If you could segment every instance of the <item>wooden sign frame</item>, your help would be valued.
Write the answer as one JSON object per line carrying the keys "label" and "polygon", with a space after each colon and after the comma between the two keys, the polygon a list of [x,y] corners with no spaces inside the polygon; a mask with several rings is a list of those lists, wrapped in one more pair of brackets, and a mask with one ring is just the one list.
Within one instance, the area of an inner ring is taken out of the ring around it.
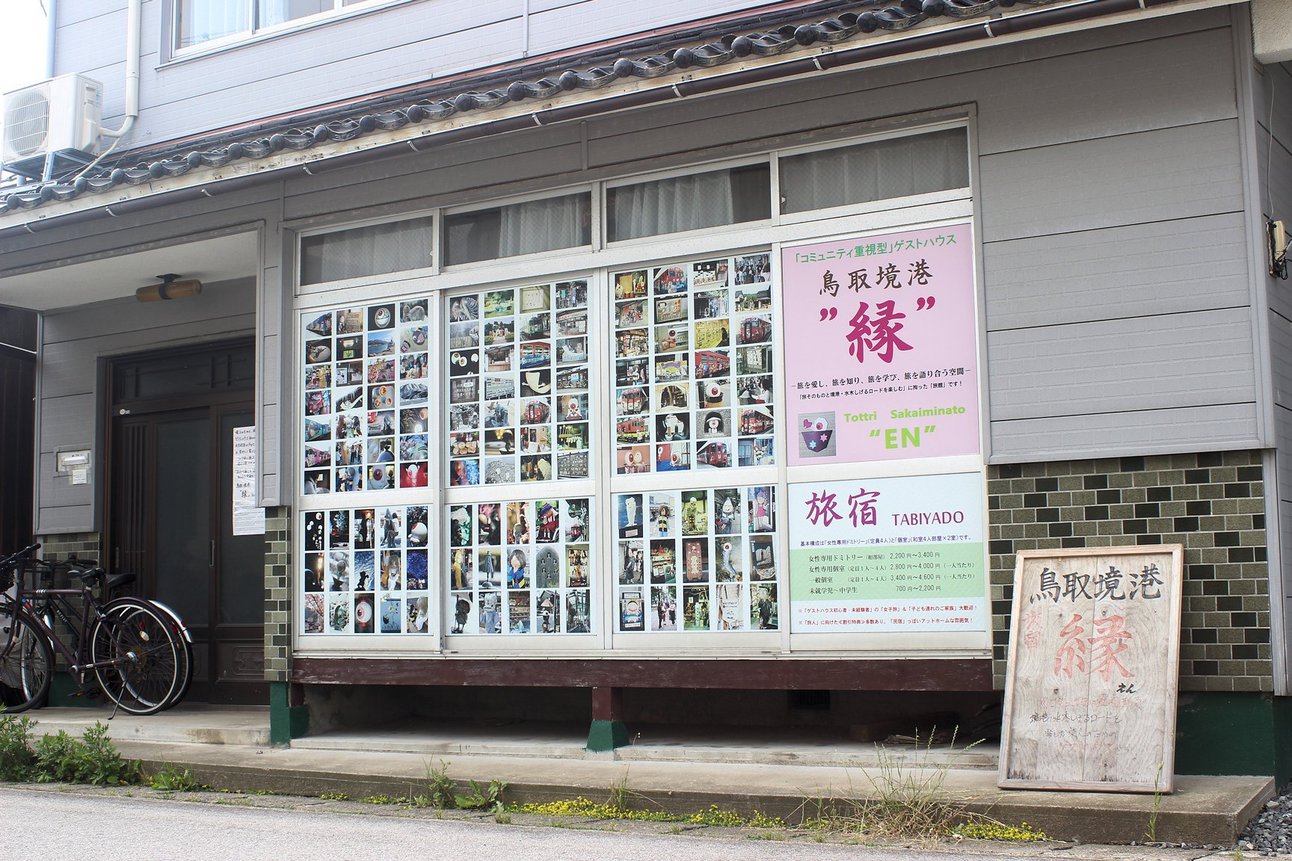
{"label": "wooden sign frame", "polygon": [[1170,793],[1173,786],[1184,546],[1173,544],[1022,551],[1016,559],[998,784],[1001,788]]}

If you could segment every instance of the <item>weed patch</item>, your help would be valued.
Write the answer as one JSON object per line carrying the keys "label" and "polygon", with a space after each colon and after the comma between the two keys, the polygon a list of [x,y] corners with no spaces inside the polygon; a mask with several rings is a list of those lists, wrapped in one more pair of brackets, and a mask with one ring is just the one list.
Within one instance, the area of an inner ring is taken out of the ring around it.
{"label": "weed patch", "polygon": [[159,791],[192,792],[202,790],[206,788],[200,783],[191,770],[168,765],[148,777],[146,782],[150,788]]}
{"label": "weed patch", "polygon": [[128,761],[121,757],[107,734],[107,727],[99,721],[94,726],[87,728],[79,741],[62,730],[54,735],[46,735],[37,741],[34,747],[35,758],[29,778],[39,782],[55,782],[84,783],[96,785],[120,785],[140,783],[141,771],[138,761]]}

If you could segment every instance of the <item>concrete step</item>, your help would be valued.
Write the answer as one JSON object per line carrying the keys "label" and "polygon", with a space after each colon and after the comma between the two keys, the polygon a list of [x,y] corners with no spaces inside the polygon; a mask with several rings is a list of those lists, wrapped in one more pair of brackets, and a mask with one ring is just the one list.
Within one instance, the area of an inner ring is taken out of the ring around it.
{"label": "concrete step", "polygon": [[25,713],[36,722],[35,732],[42,734],[63,731],[78,737],[98,721],[108,726],[108,736],[117,742],[189,743],[222,745],[269,746],[269,708],[260,706],[213,706],[197,704],[181,704],[156,715],[140,716],[119,712],[113,717],[111,708],[44,708]]}
{"label": "concrete step", "polygon": [[612,759],[625,762],[672,762],[737,763],[878,768],[891,764],[907,767],[945,767],[996,770],[999,747],[993,743],[972,745],[900,745],[856,741],[839,732],[814,728],[726,728],[718,732],[709,727],[634,725],[630,731],[630,744],[607,755],[585,751],[587,726],[562,723],[526,723],[495,726],[421,719],[402,721],[361,730],[335,729],[294,740],[291,747],[304,750],[362,750],[378,752],[400,752],[430,756],[510,756],[561,759]]}

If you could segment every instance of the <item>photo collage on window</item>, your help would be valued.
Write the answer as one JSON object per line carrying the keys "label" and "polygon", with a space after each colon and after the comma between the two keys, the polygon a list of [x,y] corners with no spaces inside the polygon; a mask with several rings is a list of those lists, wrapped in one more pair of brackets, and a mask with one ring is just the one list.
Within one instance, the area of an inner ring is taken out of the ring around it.
{"label": "photo collage on window", "polygon": [[619,475],[774,464],[773,399],[773,299],[769,254],[753,254],[613,273],[615,468]]}
{"label": "photo collage on window", "polygon": [[424,298],[306,313],[304,317],[304,407],[302,492],[307,495],[428,486],[428,436],[431,412],[428,373],[428,300]]}
{"label": "photo collage on window", "polygon": [[304,557],[303,562],[303,614],[301,631],[305,634],[422,634],[430,632],[428,544],[430,537],[427,506],[378,506],[310,511],[303,514]]}
{"label": "photo collage on window", "polygon": [[617,631],[626,632],[770,631],[779,628],[776,497],[774,486],[657,491],[615,494],[615,559]]}
{"label": "photo collage on window", "polygon": [[448,425],[449,485],[454,486],[589,478],[590,472],[588,284],[584,280],[473,292],[449,297],[447,311]]}
{"label": "photo collage on window", "polygon": [[446,591],[448,596],[447,632],[453,635],[584,634],[593,632],[591,590],[593,565],[590,540],[590,499],[551,499],[451,505],[448,512],[449,552]]}

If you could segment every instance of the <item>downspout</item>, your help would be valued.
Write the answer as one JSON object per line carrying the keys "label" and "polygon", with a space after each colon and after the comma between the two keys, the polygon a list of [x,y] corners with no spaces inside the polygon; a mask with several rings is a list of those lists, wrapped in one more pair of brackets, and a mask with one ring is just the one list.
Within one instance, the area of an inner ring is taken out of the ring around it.
{"label": "downspout", "polygon": [[55,44],[57,29],[57,12],[58,0],[46,0],[47,14],[47,32],[46,45],[47,51],[44,77],[47,79],[55,77]]}
{"label": "downspout", "polygon": [[[124,94],[125,102],[123,123],[116,129],[99,128],[99,134],[104,137],[113,138],[113,143],[92,162],[77,174],[77,179],[92,170],[113,151],[123,138],[128,135],[133,128],[139,116],[141,23],[142,0],[128,0],[127,15],[127,28],[125,48],[125,90]],[[50,0],[51,4],[56,0]]]}

